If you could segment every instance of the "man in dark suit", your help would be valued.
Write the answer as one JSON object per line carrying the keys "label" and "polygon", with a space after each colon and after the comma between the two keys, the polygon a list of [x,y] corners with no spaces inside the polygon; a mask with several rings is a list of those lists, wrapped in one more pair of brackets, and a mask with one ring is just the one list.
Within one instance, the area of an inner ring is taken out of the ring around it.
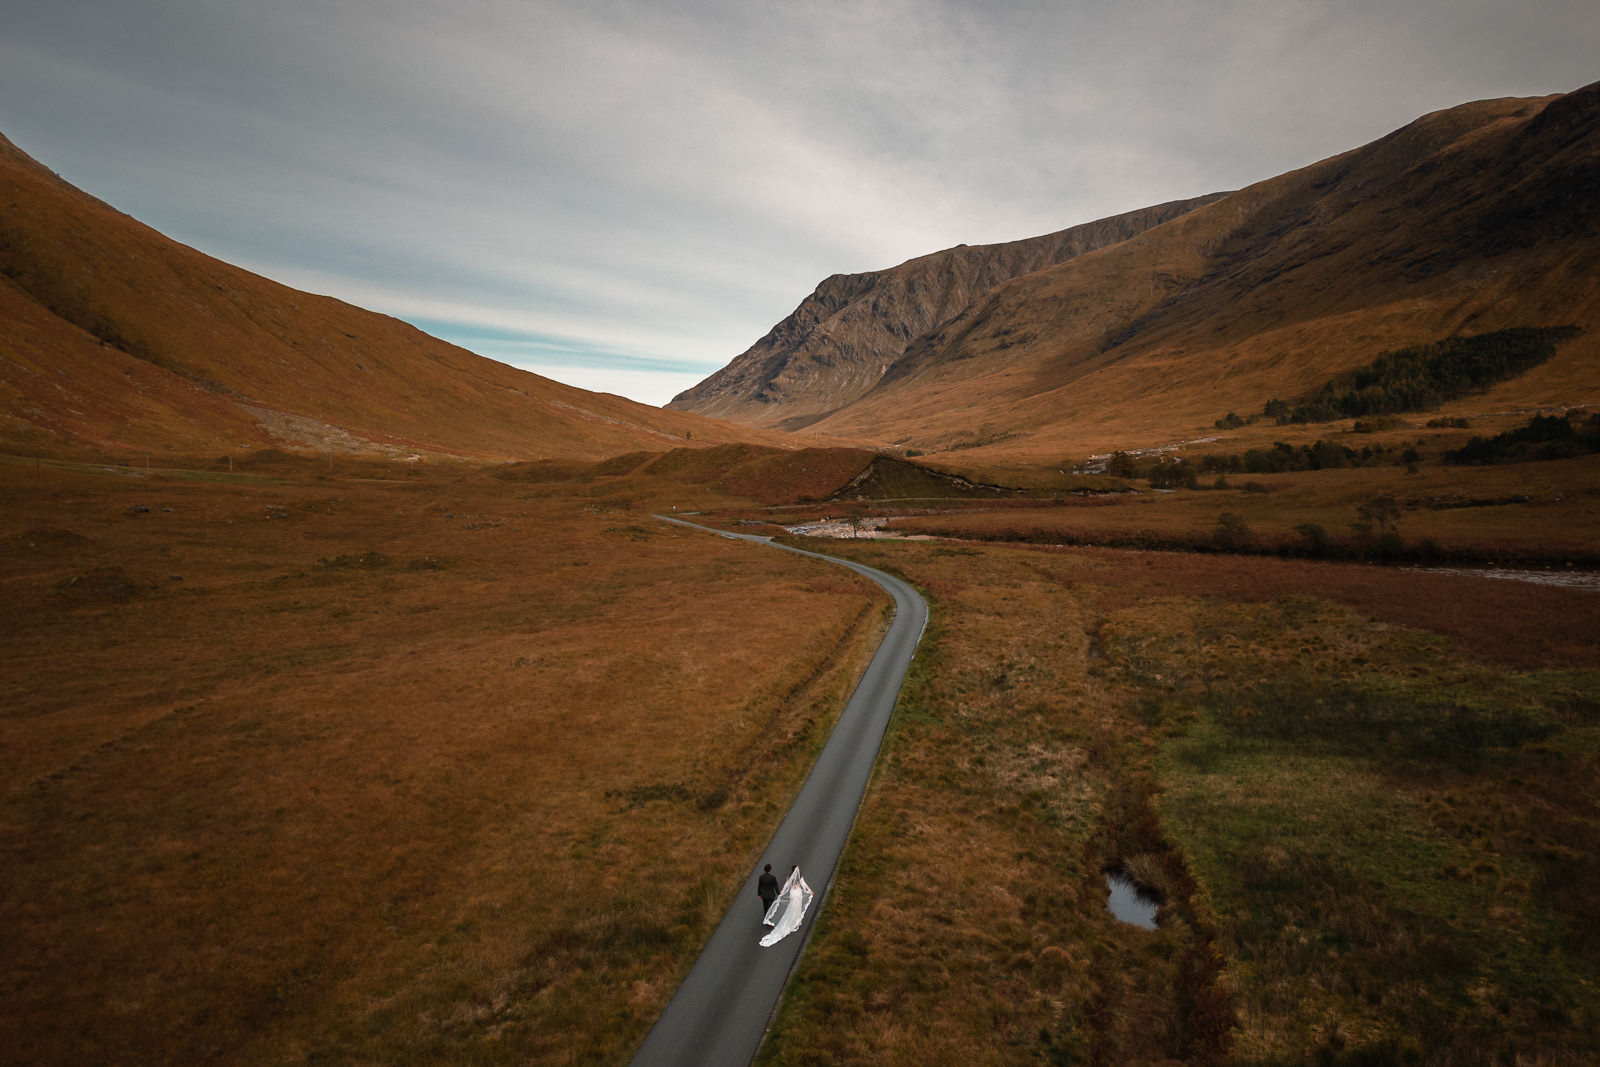
{"label": "man in dark suit", "polygon": [[772,873],[771,863],[765,865],[764,871],[758,880],[758,894],[761,902],[763,918],[779,894],[781,888],[776,878]]}

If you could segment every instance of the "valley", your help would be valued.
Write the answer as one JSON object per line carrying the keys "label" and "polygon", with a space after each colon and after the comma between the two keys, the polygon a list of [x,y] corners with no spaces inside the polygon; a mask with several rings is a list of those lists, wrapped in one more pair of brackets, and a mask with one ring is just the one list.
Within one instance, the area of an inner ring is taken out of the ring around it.
{"label": "valley", "polygon": [[[1338,531],[1361,484],[1332,471],[1266,476],[1271,491],[1143,488],[1083,497],[925,500],[813,499],[773,471],[813,480],[823,458],[722,449],[586,468],[279,457],[196,470],[37,462],[0,463],[6,515],[5,922],[16,946],[1,980],[14,1010],[3,1039],[33,1062],[71,1062],[137,1046],[153,1058],[617,1061],[632,1053],[752,867],[885,623],[885,598],[848,572],[659,523],[652,511],[759,533],[780,521],[862,510],[937,540],[830,540],[828,549],[910,578],[934,613],[828,904],[763,1057],[768,1061],[1301,1058],[1350,1047],[1403,1056],[1460,1047],[1588,1055],[1595,1029],[1592,871],[1600,820],[1586,787],[1600,753],[1592,696],[1600,687],[1600,593],[1215,545],[1217,515],[1240,507],[1264,541],[1314,515]],[[1458,555],[1564,561],[1594,528],[1593,463],[1572,460],[1471,470],[1393,468],[1392,483],[1525,503],[1406,513],[1398,528],[1409,539],[1462,512],[1481,513],[1447,542]],[[1156,932],[1120,924],[1106,911],[1102,868],[1123,865],[1164,894]],[[1198,537],[1203,552],[1107,547],[1162,531]],[[835,486],[859,485],[848,453],[833,454]]]}
{"label": "valley", "polygon": [[[1600,1057],[1600,803],[1600,434],[1599,85],[1556,96],[1466,103],[1290,174],[1006,244],[945,249],[890,269],[828,278],[762,341],[664,410],[573,388],[445,344],[400,321],[288,288],[180,245],[71,186],[0,138],[0,930],[0,1046],[17,1063],[615,1063],[629,1060],[750,875],[891,619],[884,592],[844,568],[660,522],[658,515],[825,550],[912,582],[932,609],[853,832],[757,1063],[1581,1063]],[[1109,873],[1160,901],[1153,931],[1118,921],[1105,906]]]}

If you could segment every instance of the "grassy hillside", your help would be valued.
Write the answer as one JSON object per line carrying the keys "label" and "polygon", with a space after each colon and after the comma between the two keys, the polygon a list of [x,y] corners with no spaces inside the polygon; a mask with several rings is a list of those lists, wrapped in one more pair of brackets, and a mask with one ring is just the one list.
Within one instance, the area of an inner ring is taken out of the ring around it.
{"label": "grassy hillside", "polygon": [[963,471],[930,466],[859,448],[810,448],[784,449],[753,445],[723,445],[694,449],[682,448],[663,453],[629,453],[592,464],[549,462],[506,464],[496,470],[496,477],[517,482],[562,484],[568,491],[616,496],[631,493],[656,496],[671,488],[674,507],[725,507],[753,501],[772,509],[796,505],[826,505],[833,510],[859,510],[887,502],[903,506],[910,503],[1045,498],[1066,491],[1122,485],[1106,478],[1067,476],[1054,472],[1005,470]]}
{"label": "grassy hillside", "polygon": [[455,348],[397,320],[277,284],[177,244],[66,184],[0,137],[0,449],[31,455],[85,455],[148,450],[194,456],[270,446],[294,450],[402,456],[418,452],[499,459],[553,457],[596,459],[626,451],[759,438],[751,431],[568,387]]}

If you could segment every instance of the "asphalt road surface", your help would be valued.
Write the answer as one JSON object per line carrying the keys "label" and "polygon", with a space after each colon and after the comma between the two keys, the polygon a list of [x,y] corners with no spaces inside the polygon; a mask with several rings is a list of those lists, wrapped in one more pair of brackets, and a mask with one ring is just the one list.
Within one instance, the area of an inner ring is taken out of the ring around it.
{"label": "asphalt road surface", "polygon": [[632,1061],[636,1067],[747,1067],[755,1057],[783,991],[825,903],[835,869],[851,829],[904,678],[927,619],[927,604],[907,583],[864,565],[778,544],[767,537],[729,533],[662,516],[656,518],[809,556],[852,569],[881,585],[895,600],[895,619],[846,706],[790,810],[764,852],[762,863],[770,863],[781,882],[796,864],[818,895],[798,932],[765,949],[757,943],[765,931],[756,886],[761,864],[750,870],[746,884]]}

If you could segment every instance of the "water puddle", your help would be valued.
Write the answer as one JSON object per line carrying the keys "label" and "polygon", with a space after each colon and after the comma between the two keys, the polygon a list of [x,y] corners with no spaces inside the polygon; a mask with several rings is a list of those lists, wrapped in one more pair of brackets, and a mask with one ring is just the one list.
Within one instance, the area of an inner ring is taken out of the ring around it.
{"label": "water puddle", "polygon": [[893,536],[884,529],[889,521],[889,517],[867,517],[853,520],[847,519],[827,519],[786,527],[786,532],[800,536],[842,539],[884,539]]}
{"label": "water puddle", "polygon": [[1408,569],[1421,572],[1471,576],[1581,589],[1600,591],[1600,574],[1586,571],[1541,571],[1489,568],[1413,567]]}
{"label": "water puddle", "polygon": [[1105,871],[1108,890],[1107,906],[1116,919],[1149,930],[1157,929],[1156,915],[1159,905],[1159,897],[1138,886],[1118,869]]}

